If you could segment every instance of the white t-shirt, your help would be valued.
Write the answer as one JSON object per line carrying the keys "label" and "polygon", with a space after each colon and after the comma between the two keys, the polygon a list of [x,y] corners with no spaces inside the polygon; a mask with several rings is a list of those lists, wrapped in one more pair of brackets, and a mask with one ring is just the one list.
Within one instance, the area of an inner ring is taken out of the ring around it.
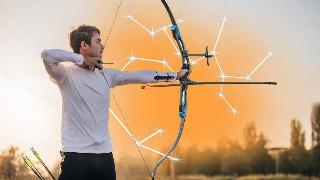
{"label": "white t-shirt", "polygon": [[[72,62],[78,64],[82,64],[84,59],[82,55],[58,49],[53,49],[51,50],[44,50],[41,54],[45,67],[52,81],[57,84],[61,92],[63,101],[62,112],[62,123],[61,127],[62,139],[62,151],[65,152],[92,153],[105,153],[112,152],[112,145],[108,128],[109,112],[110,98],[109,94],[110,90],[101,72],[97,69],[94,71],[84,69],[74,64],[66,66],[60,62]],[[169,75],[174,77],[171,81],[176,79],[177,73],[167,72],[146,71],[124,72],[109,68],[107,69],[103,69],[109,84],[112,88],[119,85],[128,84],[157,82],[154,78],[156,75],[165,76]]]}

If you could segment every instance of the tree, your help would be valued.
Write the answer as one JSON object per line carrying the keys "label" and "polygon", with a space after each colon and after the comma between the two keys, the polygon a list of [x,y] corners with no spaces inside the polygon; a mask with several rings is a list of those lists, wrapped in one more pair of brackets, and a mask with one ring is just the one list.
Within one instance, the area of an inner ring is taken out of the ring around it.
{"label": "tree", "polygon": [[311,170],[310,174],[318,176],[320,176],[320,160],[319,162],[320,158],[320,144],[316,145],[316,146],[312,148],[311,153],[311,157],[310,170]]}
{"label": "tree", "polygon": [[294,119],[291,122],[291,148],[294,149],[305,149],[305,133],[302,129],[302,125],[301,124],[298,120]]}
{"label": "tree", "polygon": [[268,152],[268,151],[267,147],[266,149],[267,141],[265,137],[262,133],[260,133],[257,139],[257,142],[255,143],[251,153],[250,154],[250,162],[251,168],[254,174],[255,173],[262,174],[266,174],[274,171],[273,165],[275,164],[274,160]]}
{"label": "tree", "polygon": [[301,123],[298,120],[294,119],[291,122],[291,146],[289,150],[289,161],[292,165],[292,173],[304,173],[306,170],[310,161],[309,153],[308,152],[305,147],[305,131],[303,131]]}
{"label": "tree", "polygon": [[317,103],[313,104],[311,115],[312,134],[312,140],[311,159],[310,168],[311,174],[316,175],[320,175],[320,152],[320,103]]}
{"label": "tree", "polygon": [[28,169],[22,161],[19,155],[18,156],[19,149],[16,147],[12,146],[7,149],[1,152],[0,157],[0,179],[2,180],[21,179],[26,180],[30,179],[34,179],[32,175],[30,174]]}
{"label": "tree", "polygon": [[248,159],[244,150],[241,146],[237,141],[233,141],[235,142],[229,142],[228,147],[228,149],[224,153],[222,158],[221,171],[223,174],[232,175],[244,175],[249,173],[250,171],[250,169]]}
{"label": "tree", "polygon": [[320,103],[316,103],[314,104],[313,105],[311,115],[312,134],[312,147],[314,147],[318,145],[320,145]]}
{"label": "tree", "polygon": [[257,135],[255,123],[253,122],[249,122],[245,127],[243,131],[244,141],[244,145],[246,149],[249,149],[254,144],[256,144],[257,139]]}
{"label": "tree", "polygon": [[0,169],[0,173],[3,179],[11,179],[15,178],[17,174],[16,155],[17,148],[13,147],[9,147],[11,148],[6,151],[4,151],[1,155],[0,161],[1,165]]}
{"label": "tree", "polygon": [[251,173],[264,174],[271,172],[274,168],[273,167],[274,161],[271,156],[271,155],[268,154],[268,151],[266,147],[267,143],[267,140],[263,134],[262,132],[258,135],[255,124],[254,122],[249,122],[246,127],[245,127],[243,132],[245,148],[246,156],[248,158],[250,170]]}
{"label": "tree", "polygon": [[291,154],[289,150],[287,150],[283,151],[280,155],[279,160],[279,172],[288,174],[289,173],[293,173],[294,171],[294,166],[291,160],[292,159]]}

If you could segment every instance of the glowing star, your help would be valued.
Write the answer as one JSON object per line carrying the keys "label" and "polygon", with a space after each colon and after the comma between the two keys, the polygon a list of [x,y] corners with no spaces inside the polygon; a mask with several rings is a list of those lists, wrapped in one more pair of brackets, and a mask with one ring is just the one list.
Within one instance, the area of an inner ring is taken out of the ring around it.
{"label": "glowing star", "polygon": [[165,68],[168,64],[168,62],[164,59],[162,63],[163,63],[163,68]]}
{"label": "glowing star", "polygon": [[137,59],[133,56],[131,56],[128,58],[130,62],[132,62],[136,60]]}
{"label": "glowing star", "polygon": [[225,15],[221,20],[224,22],[228,20],[227,19]]}
{"label": "glowing star", "polygon": [[236,108],[235,109],[235,105],[233,109],[232,107],[231,113],[232,111],[234,119],[235,120],[236,115],[238,112]]}
{"label": "glowing star", "polygon": [[158,134],[161,134],[165,131],[161,128],[156,131],[160,133]]}
{"label": "glowing star", "polygon": [[193,66],[197,64],[198,63],[194,60],[191,60],[191,65]]}
{"label": "glowing star", "polygon": [[234,108],[230,111],[235,114],[238,113],[237,109]]}
{"label": "glowing star", "polygon": [[209,53],[214,56],[215,56],[219,53],[215,50],[214,50]]}
{"label": "glowing star", "polygon": [[223,73],[220,75],[220,77],[223,81],[226,77]]}
{"label": "glowing star", "polygon": [[175,156],[171,159],[170,160],[178,162],[179,161],[181,160],[179,159]]}
{"label": "glowing star", "polygon": [[268,53],[269,58],[270,57],[273,56],[273,51],[272,53],[271,48]]}
{"label": "glowing star", "polygon": [[149,33],[150,34],[152,38],[156,35],[156,33],[153,29],[153,26],[152,29]]}

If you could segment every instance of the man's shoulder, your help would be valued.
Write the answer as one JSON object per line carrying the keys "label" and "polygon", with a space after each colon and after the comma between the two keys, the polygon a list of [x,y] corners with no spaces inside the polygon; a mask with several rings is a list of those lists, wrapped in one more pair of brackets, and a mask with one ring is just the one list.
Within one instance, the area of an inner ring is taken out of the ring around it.
{"label": "man's shoulder", "polygon": [[83,69],[80,69],[82,68],[73,63],[67,63],[65,64],[66,70],[68,70],[70,72],[76,72]]}

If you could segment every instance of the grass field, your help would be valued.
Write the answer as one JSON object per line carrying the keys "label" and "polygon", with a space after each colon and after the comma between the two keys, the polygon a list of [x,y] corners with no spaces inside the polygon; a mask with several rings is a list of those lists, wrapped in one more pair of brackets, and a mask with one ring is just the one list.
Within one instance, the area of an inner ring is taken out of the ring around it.
{"label": "grass field", "polygon": [[234,176],[215,176],[211,177],[203,176],[181,176],[177,177],[177,180],[236,180],[234,179],[239,180],[320,180],[320,177],[308,177],[300,175],[289,175],[281,174],[277,174],[275,175],[250,175],[238,177]]}

